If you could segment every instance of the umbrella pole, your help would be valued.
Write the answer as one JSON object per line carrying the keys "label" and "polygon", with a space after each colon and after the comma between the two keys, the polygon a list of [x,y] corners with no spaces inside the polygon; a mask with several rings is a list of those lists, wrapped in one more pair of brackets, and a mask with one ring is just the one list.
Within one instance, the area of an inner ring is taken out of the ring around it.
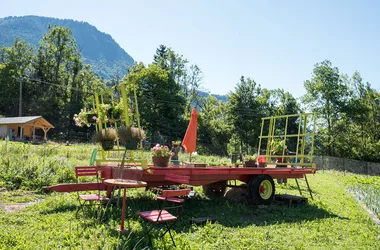
{"label": "umbrella pole", "polygon": [[191,162],[191,153],[189,153],[190,157],[190,164]]}

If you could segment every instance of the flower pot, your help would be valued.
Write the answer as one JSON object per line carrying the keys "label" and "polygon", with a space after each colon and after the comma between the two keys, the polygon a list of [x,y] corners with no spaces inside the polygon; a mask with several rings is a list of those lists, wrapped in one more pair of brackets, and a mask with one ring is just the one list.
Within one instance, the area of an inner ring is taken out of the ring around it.
{"label": "flower pot", "polygon": [[243,162],[245,163],[245,167],[257,167],[256,161],[254,160],[251,160]]}
{"label": "flower pot", "polygon": [[128,141],[126,145],[125,144],[126,149],[131,150],[136,150],[138,146],[139,141],[135,139],[132,139]]}
{"label": "flower pot", "polygon": [[258,167],[260,167],[265,168],[266,166],[266,161],[265,163],[266,159],[263,157],[259,157],[258,160]]}
{"label": "flower pot", "polygon": [[152,159],[154,166],[165,167],[167,167],[169,162],[169,158],[171,157],[163,157],[157,156],[153,156]]}
{"label": "flower pot", "polygon": [[113,149],[114,145],[114,141],[113,139],[111,140],[105,140],[101,142],[101,143],[103,150],[109,150]]}

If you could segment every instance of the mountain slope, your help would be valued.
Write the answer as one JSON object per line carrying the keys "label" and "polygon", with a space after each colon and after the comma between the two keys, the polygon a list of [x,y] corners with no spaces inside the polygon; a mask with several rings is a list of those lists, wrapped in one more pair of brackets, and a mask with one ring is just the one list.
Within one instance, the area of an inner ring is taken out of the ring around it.
{"label": "mountain slope", "polygon": [[126,72],[126,66],[131,66],[134,61],[132,57],[120,47],[114,39],[110,35],[97,30],[97,28],[85,22],[81,22],[67,19],[61,19],[36,16],[24,16],[20,17],[12,17],[0,18],[0,46],[10,46],[17,36],[30,43],[33,47],[38,47],[39,41],[48,30],[48,25],[55,26],[53,25],[68,27],[73,31],[73,35],[81,52],[83,61],[91,65],[94,72],[100,76],[109,79],[118,75],[122,78]]}

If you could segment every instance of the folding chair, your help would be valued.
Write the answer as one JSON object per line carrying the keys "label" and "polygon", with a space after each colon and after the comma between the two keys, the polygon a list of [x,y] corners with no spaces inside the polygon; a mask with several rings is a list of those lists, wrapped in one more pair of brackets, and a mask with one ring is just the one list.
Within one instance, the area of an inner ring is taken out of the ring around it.
{"label": "folding chair", "polygon": [[[152,229],[154,224],[162,224],[166,227],[166,231],[158,237],[163,237],[168,232],[172,240],[174,246],[176,246],[173,237],[171,233],[171,229],[175,224],[180,217],[182,210],[183,204],[185,200],[182,196],[186,196],[190,193],[190,189],[183,189],[181,190],[164,190],[161,196],[157,197],[157,201],[163,201],[161,206],[159,202],[159,210],[154,210],[141,212],[137,212],[137,215],[141,217],[144,221],[144,226],[147,230],[146,235],[148,235],[150,244],[152,245],[150,234],[149,234]],[[167,207],[164,205],[167,203],[171,203],[173,205]],[[149,229],[147,225],[149,223],[153,223]],[[174,212],[170,213],[169,210],[174,210]],[[176,209],[176,214],[174,213]]]}
{"label": "folding chair", "polygon": [[98,206],[100,206],[102,201],[107,201],[110,199],[106,197],[105,197],[100,194],[100,187],[98,171],[98,167],[96,166],[76,166],[75,169],[77,181],[78,184],[79,182],[79,178],[81,177],[92,176],[96,176],[96,180],[98,185],[98,189],[97,187],[98,193],[96,194],[80,194],[78,190],[77,192],[78,196],[78,200],[80,205],[77,209],[76,214],[76,218],[80,209],[82,209],[84,215],[85,212],[83,207],[86,206],[86,203],[90,203],[88,205],[92,205],[91,203],[98,203]]}

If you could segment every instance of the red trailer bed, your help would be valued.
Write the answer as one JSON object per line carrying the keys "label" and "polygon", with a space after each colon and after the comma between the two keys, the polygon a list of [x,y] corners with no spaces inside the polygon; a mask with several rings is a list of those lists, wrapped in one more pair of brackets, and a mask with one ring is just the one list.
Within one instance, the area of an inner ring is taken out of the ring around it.
{"label": "red trailer bed", "polygon": [[165,181],[165,174],[170,173],[181,175],[190,176],[189,185],[197,186],[228,180],[239,180],[243,182],[248,183],[251,176],[256,175],[269,175],[273,178],[303,178],[305,174],[311,174],[315,173],[316,169],[308,168],[272,168],[268,167],[264,168],[247,168],[225,167],[218,167],[195,168],[193,167],[151,167],[152,174],[145,172],[144,173],[141,180],[147,182],[149,186],[155,186],[168,185],[172,183]]}
{"label": "red trailer bed", "polygon": [[[269,204],[273,199],[275,191],[275,185],[273,179],[280,178],[304,178],[308,174],[313,174],[318,170],[315,168],[280,168],[270,167],[244,168],[219,166],[211,167],[190,167],[180,166],[176,167],[172,166],[166,167],[149,167],[150,173],[146,170],[137,169],[136,167],[124,168],[122,175],[119,175],[119,167],[104,166],[100,167],[102,180],[115,178],[134,179],[136,176],[143,181],[147,182],[148,187],[172,185],[177,185],[181,183],[166,180],[166,174],[173,174],[179,176],[188,176],[190,178],[186,184],[193,186],[202,186],[206,196],[211,197],[219,197],[225,194],[227,186],[227,181],[232,180],[239,180],[247,184],[249,197],[257,204]],[[103,184],[91,183],[71,183],[67,184],[58,184],[47,188],[58,192],[69,192],[98,189],[107,190],[109,195],[111,192],[111,188]]]}

